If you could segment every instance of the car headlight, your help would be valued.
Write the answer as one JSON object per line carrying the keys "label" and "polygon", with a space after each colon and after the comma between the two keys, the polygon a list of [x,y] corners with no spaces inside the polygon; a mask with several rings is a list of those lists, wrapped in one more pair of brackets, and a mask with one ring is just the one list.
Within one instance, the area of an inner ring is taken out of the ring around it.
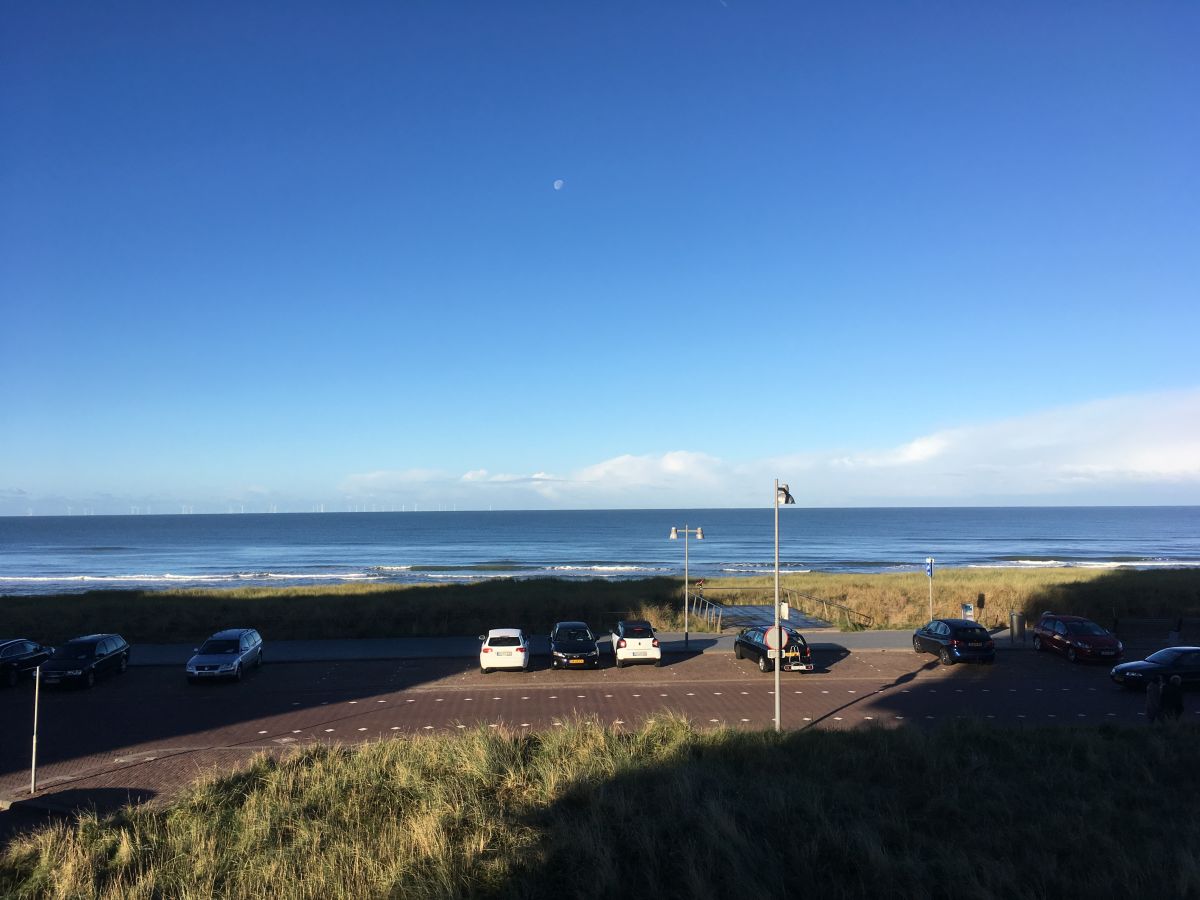
{"label": "car headlight", "polygon": [[186,671],[189,673],[196,673],[196,666],[189,663],[186,667]]}
{"label": "car headlight", "polygon": [[552,655],[556,657],[562,658],[566,658],[566,653],[559,651],[553,651]]}
{"label": "car headlight", "polygon": [[219,666],[219,671],[232,671],[235,667],[236,664],[232,663],[227,664]]}
{"label": "car headlight", "polygon": [[1135,670],[1136,671],[1127,671],[1122,673],[1125,677],[1132,678],[1138,678],[1142,677],[1142,673]]}

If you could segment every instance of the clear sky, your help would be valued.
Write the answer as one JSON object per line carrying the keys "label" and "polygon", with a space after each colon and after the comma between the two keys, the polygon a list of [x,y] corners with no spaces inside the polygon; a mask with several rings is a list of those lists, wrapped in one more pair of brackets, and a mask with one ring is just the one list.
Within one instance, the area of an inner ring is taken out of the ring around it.
{"label": "clear sky", "polygon": [[374,3],[4,3],[0,19],[0,514],[419,508],[689,507],[770,505],[772,477],[788,481],[802,506],[1200,503],[1200,5],[1193,2],[571,2],[430,2]]}

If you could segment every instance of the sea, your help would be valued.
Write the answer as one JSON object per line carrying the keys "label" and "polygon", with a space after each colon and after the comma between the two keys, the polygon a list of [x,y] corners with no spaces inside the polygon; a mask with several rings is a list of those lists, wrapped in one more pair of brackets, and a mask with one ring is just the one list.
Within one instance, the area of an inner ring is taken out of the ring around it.
{"label": "sea", "polygon": [[[498,578],[617,579],[682,575],[686,562],[691,578],[763,575],[774,571],[775,510],[759,509],[384,512],[32,517],[0,517],[0,595],[63,593],[103,589],[150,589],[361,582],[377,583],[458,582]],[[996,568],[1065,567],[1142,569],[1200,567],[1200,507],[807,508],[788,506],[778,512],[780,569],[784,572],[922,572],[931,556],[936,567]]]}

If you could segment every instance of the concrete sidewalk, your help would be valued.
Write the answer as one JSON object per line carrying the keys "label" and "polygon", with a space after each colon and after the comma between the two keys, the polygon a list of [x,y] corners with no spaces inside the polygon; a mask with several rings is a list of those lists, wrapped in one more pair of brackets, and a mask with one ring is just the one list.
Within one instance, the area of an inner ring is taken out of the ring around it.
{"label": "concrete sidewalk", "polygon": [[[268,633],[265,638],[264,660],[268,663],[403,659],[472,658],[479,654],[479,639],[467,636],[444,637],[271,641]],[[802,629],[807,642],[816,650],[912,650],[912,630],[887,630],[852,632],[841,632],[831,628]],[[715,652],[732,652],[736,634],[691,633],[686,645],[682,633],[660,632],[659,636],[664,652],[673,654]],[[136,666],[183,666],[195,650],[192,644],[135,644],[132,649],[130,664]],[[992,633],[998,650],[1030,648],[1029,643],[1010,642],[1007,629]],[[549,654],[547,635],[531,636],[531,650],[534,655],[544,656]],[[599,636],[601,654],[611,653],[610,637],[606,633]]]}

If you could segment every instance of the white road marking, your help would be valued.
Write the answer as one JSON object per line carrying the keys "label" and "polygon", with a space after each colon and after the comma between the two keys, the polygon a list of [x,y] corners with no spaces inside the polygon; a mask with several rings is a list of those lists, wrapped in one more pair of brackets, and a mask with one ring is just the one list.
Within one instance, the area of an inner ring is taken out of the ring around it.
{"label": "white road marking", "polygon": [[266,730],[261,730],[257,732],[260,735],[264,735],[268,733]]}
{"label": "white road marking", "polygon": [[399,730],[400,728],[400,726],[391,726],[390,730]]}
{"label": "white road marking", "polygon": [[325,731],[326,733],[330,733],[334,731],[334,729],[332,728],[326,728]]}
{"label": "white road marking", "polygon": [[359,732],[363,732],[367,731],[367,728],[365,727],[359,727],[358,730]]}
{"label": "white road marking", "polygon": [[359,702],[356,700],[352,700],[347,702],[352,705],[356,704]]}

